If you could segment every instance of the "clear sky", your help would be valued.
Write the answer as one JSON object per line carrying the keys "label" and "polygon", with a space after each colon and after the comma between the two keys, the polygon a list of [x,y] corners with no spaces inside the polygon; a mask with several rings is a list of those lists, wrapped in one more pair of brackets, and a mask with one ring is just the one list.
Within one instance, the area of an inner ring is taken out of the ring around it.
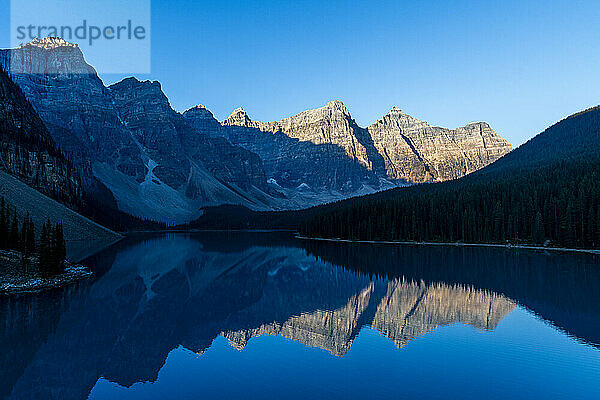
{"label": "clear sky", "polygon": [[[204,104],[221,120],[237,107],[242,105],[254,120],[275,120],[320,106],[333,99],[343,100],[358,123],[366,127],[396,105],[411,115],[437,125],[453,128],[474,121],[485,120],[515,146],[522,143],[556,121],[572,113],[600,103],[600,1],[378,1],[231,1],[182,1],[152,0],[152,73],[137,78],[159,80],[175,109],[182,111],[198,103]],[[0,46],[9,47],[9,0],[0,0]],[[101,76],[109,84],[122,76]]]}

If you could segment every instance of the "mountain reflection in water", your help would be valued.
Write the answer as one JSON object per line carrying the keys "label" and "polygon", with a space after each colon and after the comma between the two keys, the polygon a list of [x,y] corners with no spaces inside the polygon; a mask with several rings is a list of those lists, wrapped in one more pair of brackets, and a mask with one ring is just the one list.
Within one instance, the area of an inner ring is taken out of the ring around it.
{"label": "mountain reflection in water", "polygon": [[261,335],[277,335],[344,357],[362,328],[370,325],[399,348],[442,325],[461,323],[482,330],[494,330],[503,318],[519,306],[527,308],[577,340],[596,346],[600,343],[600,273],[596,257],[587,255],[548,254],[500,249],[366,245],[301,241],[281,233],[241,233],[212,232],[187,235],[158,235],[131,237],[89,260],[88,264],[97,272],[94,279],[66,289],[36,296],[0,300],[2,353],[0,359],[3,375],[0,379],[0,397],[19,399],[85,399],[101,377],[125,387],[143,381],[155,381],[169,353],[180,345],[198,354],[204,353],[218,336],[224,336],[236,349],[243,349],[251,338]]}

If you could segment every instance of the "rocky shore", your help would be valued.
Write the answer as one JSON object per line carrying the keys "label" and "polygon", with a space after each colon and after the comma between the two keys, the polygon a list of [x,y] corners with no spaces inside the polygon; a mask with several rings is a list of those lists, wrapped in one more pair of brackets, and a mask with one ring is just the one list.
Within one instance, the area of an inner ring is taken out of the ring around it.
{"label": "rocky shore", "polygon": [[334,242],[355,243],[378,244],[401,245],[408,245],[415,246],[419,245],[428,246],[447,246],[470,247],[492,247],[512,249],[541,250],[546,251],[569,252],[596,254],[600,254],[600,250],[596,249],[584,249],[546,246],[524,245],[513,244],[509,243],[505,244],[487,243],[475,243],[453,242],[439,242],[417,241],[403,241],[359,240],[354,240],[338,238],[331,238],[311,237],[299,235],[295,235],[296,239]]}
{"label": "rocky shore", "polygon": [[90,277],[94,274],[85,266],[65,261],[65,267],[62,272],[53,276],[46,276],[40,273],[39,262],[37,257],[31,257],[24,259],[22,255],[18,252],[12,251],[0,251],[0,295],[12,295],[38,293],[44,291],[59,288]]}

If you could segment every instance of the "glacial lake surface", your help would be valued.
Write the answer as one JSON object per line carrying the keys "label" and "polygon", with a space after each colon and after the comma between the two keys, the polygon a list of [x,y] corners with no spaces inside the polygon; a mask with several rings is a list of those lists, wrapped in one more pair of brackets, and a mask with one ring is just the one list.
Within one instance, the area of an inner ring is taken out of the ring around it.
{"label": "glacial lake surface", "polygon": [[68,288],[34,296],[0,298],[0,399],[369,399],[600,399],[600,256],[493,248],[471,248],[452,246],[402,246],[322,242],[295,239],[288,233],[205,232],[190,234],[159,234],[132,236],[85,261],[96,273],[93,279]]}

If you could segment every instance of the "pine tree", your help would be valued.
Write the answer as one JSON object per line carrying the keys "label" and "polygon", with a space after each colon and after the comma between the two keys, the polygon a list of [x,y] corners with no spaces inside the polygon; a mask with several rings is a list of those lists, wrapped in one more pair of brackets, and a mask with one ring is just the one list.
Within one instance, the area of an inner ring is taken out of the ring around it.
{"label": "pine tree", "polygon": [[39,262],[42,272],[49,272],[51,263],[50,246],[51,241],[50,236],[50,221],[44,223],[40,237],[39,250]]}
{"label": "pine tree", "polygon": [[30,216],[28,211],[23,221],[22,226],[20,233],[19,244],[19,251],[26,257],[28,257],[32,254],[28,252],[30,248],[28,245],[29,232],[30,226],[29,224],[30,220]]}
{"label": "pine tree", "polygon": [[544,239],[543,225],[541,212],[537,211],[534,222],[533,230],[532,231],[533,241],[536,243],[543,243]]}
{"label": "pine tree", "polygon": [[56,238],[55,238],[57,249],[56,248],[57,257],[57,262],[62,266],[64,265],[64,261],[66,257],[66,244],[65,242],[62,223],[61,222],[56,225],[56,234],[55,232]]}
{"label": "pine tree", "polygon": [[8,244],[9,227],[8,218],[8,212],[5,200],[3,196],[0,200],[0,249],[6,249]]}
{"label": "pine tree", "polygon": [[13,215],[11,227],[9,235],[8,245],[7,247],[12,250],[18,250],[19,246],[19,225],[17,217],[16,210],[15,210]]}
{"label": "pine tree", "polygon": [[35,227],[33,221],[31,217],[29,217],[27,224],[28,225],[26,241],[26,253],[31,255],[35,253],[36,249],[35,232]]}

